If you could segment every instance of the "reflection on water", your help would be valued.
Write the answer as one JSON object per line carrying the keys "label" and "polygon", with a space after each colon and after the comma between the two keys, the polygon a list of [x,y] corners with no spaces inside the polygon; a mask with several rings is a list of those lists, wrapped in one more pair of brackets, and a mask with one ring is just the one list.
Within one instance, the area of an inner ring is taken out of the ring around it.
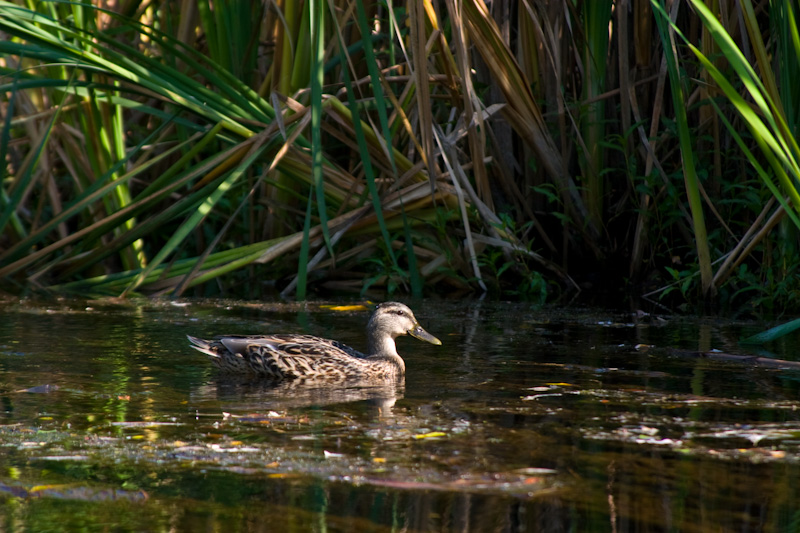
{"label": "reflection on water", "polygon": [[276,409],[291,409],[310,406],[323,406],[356,402],[361,402],[376,409],[378,413],[388,414],[399,398],[403,398],[405,387],[404,380],[394,381],[386,385],[376,384],[372,381],[365,384],[353,383],[320,383],[298,380],[275,382],[253,379],[241,379],[228,375],[219,375],[193,390],[192,397],[197,400],[216,398],[223,402],[241,407],[248,403],[251,409],[262,409],[274,407]]}
{"label": "reflection on water", "polygon": [[[686,357],[674,350],[745,352],[736,341],[767,325],[668,318],[663,320],[570,309],[537,310],[523,304],[427,302],[413,306],[421,323],[444,342],[440,348],[397,339],[408,369],[404,386],[323,387],[297,384],[274,385],[219,376],[209,362],[186,345],[185,334],[303,332],[336,339],[363,350],[366,312],[335,312],[319,306],[188,301],[180,305],[166,303],[14,305],[0,311],[0,530],[110,529],[114,530],[337,531],[786,531],[799,523],[800,371]],[[795,359],[798,344],[790,339],[766,348],[778,359]]]}

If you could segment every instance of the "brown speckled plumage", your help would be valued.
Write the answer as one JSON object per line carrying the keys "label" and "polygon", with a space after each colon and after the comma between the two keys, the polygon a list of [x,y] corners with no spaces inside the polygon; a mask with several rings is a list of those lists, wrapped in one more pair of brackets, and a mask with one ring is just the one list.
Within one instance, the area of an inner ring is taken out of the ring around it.
{"label": "brown speckled plumage", "polygon": [[368,345],[368,354],[364,354],[340,342],[303,334],[282,334],[251,336],[222,336],[210,341],[188,336],[193,348],[209,355],[212,361],[223,371],[244,374],[253,374],[274,380],[307,379],[334,380],[363,379],[384,381],[398,378],[405,373],[405,364],[396,350],[395,338],[407,334],[434,344],[442,343],[421,327],[408,307],[395,301],[378,305],[370,319],[367,327]]}

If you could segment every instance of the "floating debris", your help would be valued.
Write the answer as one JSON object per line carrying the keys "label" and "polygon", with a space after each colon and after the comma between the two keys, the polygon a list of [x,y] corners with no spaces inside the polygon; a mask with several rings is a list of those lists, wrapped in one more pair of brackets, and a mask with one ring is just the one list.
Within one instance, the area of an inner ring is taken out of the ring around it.
{"label": "floating debris", "polygon": [[340,458],[345,457],[345,454],[339,453],[330,452],[326,450],[323,450],[325,459],[336,458]]}
{"label": "floating debris", "polygon": [[128,500],[134,502],[142,502],[148,500],[148,494],[143,491],[131,491],[119,489],[100,488],[70,484],[58,485],[40,485],[28,487],[21,485],[10,484],[0,480],[0,492],[19,498],[49,498],[63,500],[73,500],[93,502]]}
{"label": "floating debris", "polygon": [[441,438],[447,436],[445,432],[437,431],[431,432],[420,434],[413,435],[413,438],[418,440],[421,439]]}

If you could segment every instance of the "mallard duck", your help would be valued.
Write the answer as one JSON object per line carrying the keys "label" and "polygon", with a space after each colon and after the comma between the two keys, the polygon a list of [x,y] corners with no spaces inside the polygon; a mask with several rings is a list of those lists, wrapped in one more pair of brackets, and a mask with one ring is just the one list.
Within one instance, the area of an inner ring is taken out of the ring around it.
{"label": "mallard duck", "polygon": [[277,381],[296,379],[363,380],[387,380],[396,379],[404,375],[406,365],[397,352],[395,340],[398,336],[407,335],[440,346],[441,341],[423,329],[407,306],[396,302],[387,302],[377,306],[370,318],[367,327],[368,353],[364,354],[340,342],[304,334],[282,334],[251,336],[222,336],[212,340],[205,340],[187,336],[195,349],[210,356],[211,360],[223,371],[246,374],[253,374]]}

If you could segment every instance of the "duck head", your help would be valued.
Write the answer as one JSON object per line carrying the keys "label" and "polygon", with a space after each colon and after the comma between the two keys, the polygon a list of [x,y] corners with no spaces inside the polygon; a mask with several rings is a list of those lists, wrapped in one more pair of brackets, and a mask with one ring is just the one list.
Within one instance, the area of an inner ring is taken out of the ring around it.
{"label": "duck head", "polygon": [[409,335],[420,340],[437,345],[442,345],[440,340],[428,332],[419,324],[411,310],[406,305],[396,302],[387,302],[378,305],[369,321],[367,329],[371,338],[389,337],[393,339],[402,335]]}

